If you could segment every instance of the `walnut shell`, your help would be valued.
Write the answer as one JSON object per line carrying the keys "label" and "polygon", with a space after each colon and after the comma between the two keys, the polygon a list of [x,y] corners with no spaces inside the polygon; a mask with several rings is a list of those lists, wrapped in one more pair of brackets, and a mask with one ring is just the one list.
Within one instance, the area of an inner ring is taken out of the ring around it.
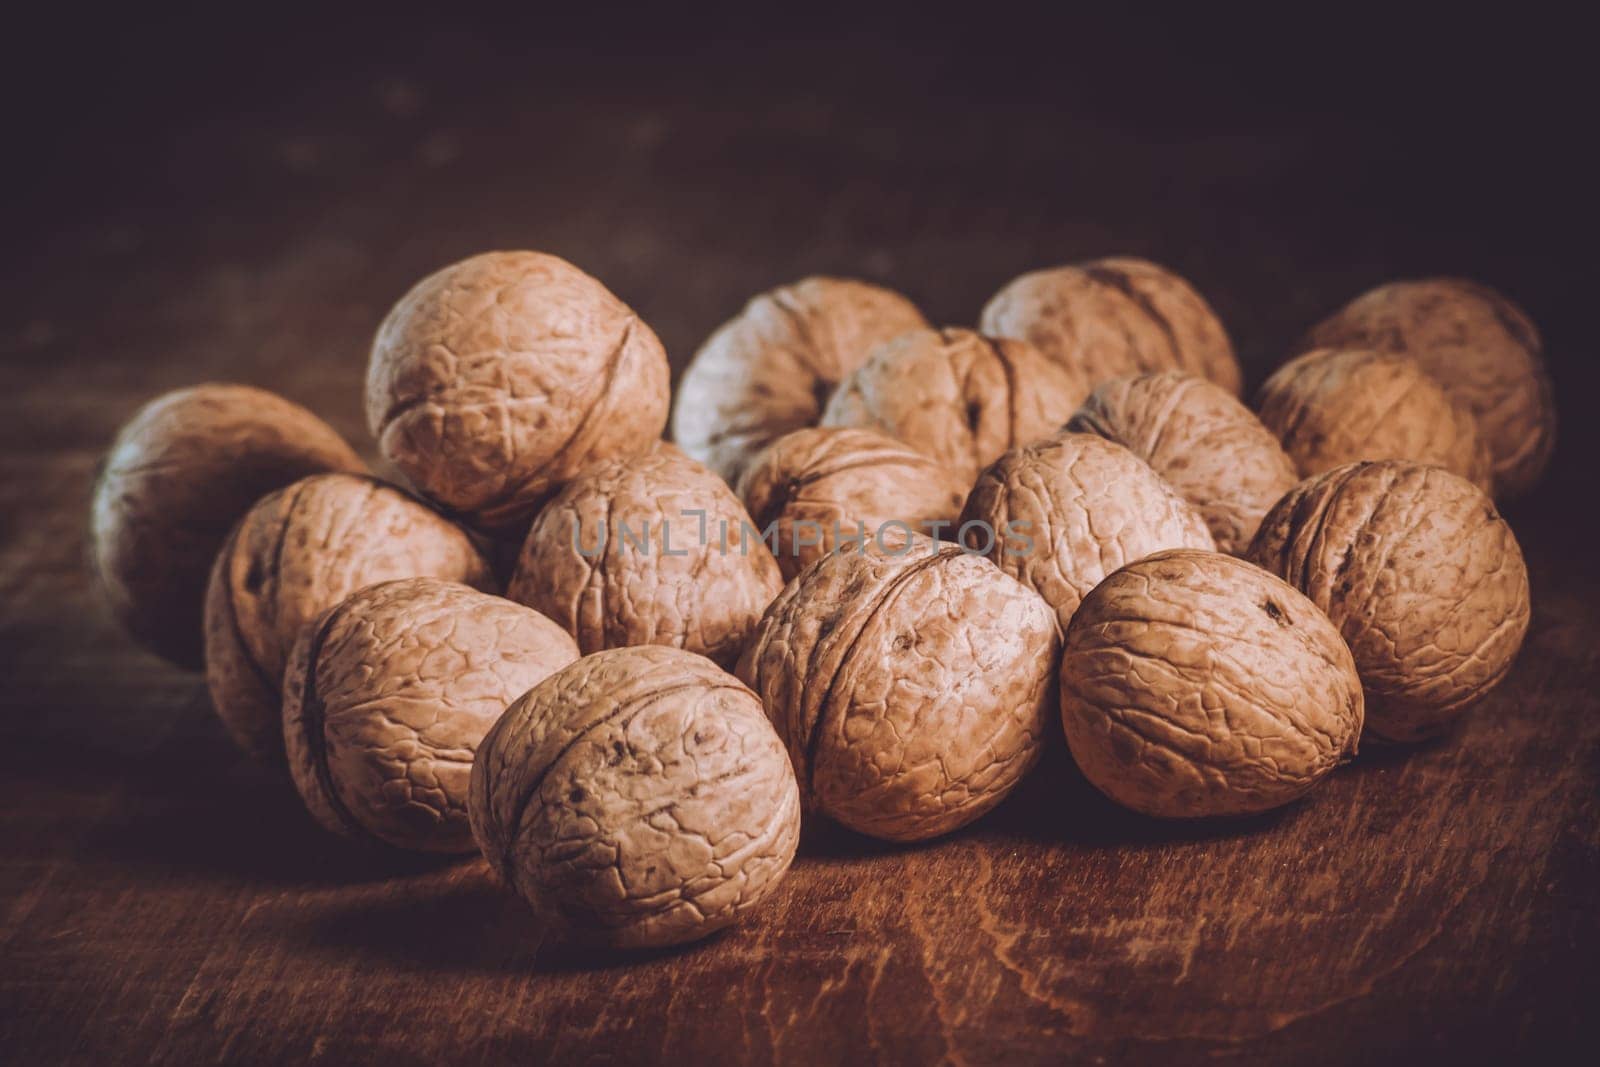
{"label": "walnut shell", "polygon": [[1308,477],[1359,460],[1400,459],[1441,466],[1488,490],[1491,480],[1490,458],[1471,413],[1457,403],[1416,363],[1406,357],[1359,349],[1315,349],[1284,364],[1263,385],[1257,402],[1262,422],[1278,436],[1302,476]]}
{"label": "walnut shell", "polygon": [[492,582],[488,565],[464,532],[428,507],[377,479],[330,473],[303,479],[260,500],[240,521],[217,556],[208,584],[204,620],[207,681],[214,707],[236,742],[248,752],[266,756],[282,752],[281,686],[288,657],[302,630],[352,593],[368,585],[399,578],[430,576],[488,589]]}
{"label": "walnut shell", "polygon": [[653,331],[597,280],[557,257],[535,252],[500,252],[478,255],[438,271],[417,284],[391,310],[374,339],[366,380],[366,416],[384,454],[425,497],[485,530],[497,532],[523,527],[544,499],[592,461],[642,452],[662,435],[669,402],[669,373],[665,352]]}
{"label": "walnut shell", "polygon": [[1310,331],[1305,347],[1363,347],[1407,355],[1418,362],[1453,399],[1473,413],[1492,460],[1495,495],[1508,498],[1531,489],[1543,474],[1555,446],[1557,417],[1552,388],[1544,363],[1540,335],[1528,316],[1510,300],[1488,287],[1462,279],[1436,278],[1385,284],[1362,295]]}
{"label": "walnut shell", "polygon": [[472,771],[469,808],[474,836],[490,864],[532,905],[559,938],[624,947],[664,946],[699,939],[733,922],[772,892],[793,859],[801,823],[798,790],[788,757],[753,693],[702,656],[658,645],[597,652],[557,672],[512,704],[481,744]]}
{"label": "walnut shell", "polygon": [[1130,450],[1197,508],[1221,551],[1242,556],[1267,510],[1299,480],[1294,464],[1272,433],[1237,398],[1213,382],[1177,371],[1114,380],[1099,386],[1067,424],[1068,431],[1097,434]]}
{"label": "walnut shell", "polygon": [[875,348],[865,363],[849,374],[834,392],[822,416],[821,425],[867,428],[883,432],[930,456],[971,484],[981,470],[1008,450],[1055,433],[1089,393],[1089,382],[1082,373],[1050,359],[1025,341],[987,338],[968,329],[916,329]]}
{"label": "walnut shell", "polygon": [[145,404],[119,432],[96,480],[90,518],[91,564],[98,585],[116,620],[141,644],[180,667],[199,669],[202,661],[202,616],[206,583],[211,563],[234,524],[259,497],[308,475],[329,471],[362,472],[366,465],[331,427],[306,409],[270,392],[242,385],[205,384],[168,393]]}
{"label": "walnut shell", "polygon": [[1114,257],[1023,274],[995,293],[981,313],[980,328],[985,334],[1028,340],[1050,357],[1086,376],[1091,386],[1113,378],[1164,370],[1186,371],[1209,378],[1237,395],[1242,389],[1242,375],[1225,329],[1205,300],[1180,276],[1151,262],[1132,257]]}
{"label": "walnut shell", "polygon": [[960,474],[895,440],[873,431],[847,428],[809,428],[782,437],[749,462],[737,488],[759,532],[772,531],[769,541],[785,580],[793,579],[807,564],[853,538],[899,545],[912,533],[936,533],[943,527],[953,528],[968,486]]}
{"label": "walnut shell", "polygon": [[1350,652],[1327,617],[1301,594],[1276,577],[1242,560],[1209,551],[1175,550],[1150,555],[1115,572],[1086,596],[1066,635],[1061,666],[1062,719],[1069,746],[1084,775],[1108,797],[1139,812],[1162,817],[1232,816],[1262,812],[1296,799],[1356,750],[1363,719],[1363,695]]}
{"label": "walnut shell", "polygon": [[1269,512],[1252,546],[1249,557],[1297,587],[1329,615],[1352,650],[1367,694],[1367,728],[1378,738],[1406,743],[1439,733],[1505,677],[1524,639],[1530,616],[1529,579],[1517,541],[1488,496],[1464,480],[1435,467],[1390,461],[1347,465],[1302,483]]}
{"label": "walnut shell", "polygon": [[718,476],[668,443],[641,457],[603,462],[575,478],[538,514],[524,546],[506,596],[540,610],[569,630],[585,654],[615,647],[653,643],[684,648],[731,668],[764,610],[784,585],[778,565],[736,496]]}
{"label": "walnut shell", "polygon": [[1064,433],[1008,453],[981,475],[961,512],[961,536],[968,545],[984,553],[1005,572],[1040,594],[1055,611],[1064,632],[1082,598],[1110,572],[1126,563],[1167,548],[1214,549],[1214,542],[1201,515],[1143,461],[1118,444],[1092,434]]}
{"label": "walnut shell", "polygon": [[866,359],[874,346],[927,323],[915,306],[896,292],[863,282],[825,277],[812,277],[756,295],[735,317],[720,327],[697,351],[679,383],[673,415],[673,438],[685,451],[733,484],[751,457],[784,434],[815,424],[833,387]]}
{"label": "walnut shell", "polygon": [[919,536],[897,549],[842,549],[809,566],[773,603],[739,666],[739,675],[757,692],[787,745],[808,807],[864,834],[895,841],[921,840],[952,831],[990,810],[1021,780],[1036,758],[1053,707],[1053,675],[1058,648],[1052,611],[1039,597],[962,547]]}
{"label": "walnut shell", "polygon": [[285,676],[283,729],[289,765],[296,788],[316,821],[335,834],[421,852],[458,853],[475,850],[466,809],[471,765],[479,744],[510,703],[553,672],[579,658],[575,642],[559,625],[532,610],[458,584],[427,577],[380,583],[355,592],[300,633]]}

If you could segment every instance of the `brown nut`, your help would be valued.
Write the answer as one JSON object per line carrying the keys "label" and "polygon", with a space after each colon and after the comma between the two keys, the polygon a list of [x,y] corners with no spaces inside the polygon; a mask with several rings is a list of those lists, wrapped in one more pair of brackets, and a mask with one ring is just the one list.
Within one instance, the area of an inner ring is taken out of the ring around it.
{"label": "brown nut", "polygon": [[960,474],[897,441],[873,431],[843,428],[812,428],[794,432],[777,440],[749,463],[739,481],[739,492],[759,532],[767,534],[785,581],[843,542],[862,540],[901,545],[911,533],[938,533],[940,527],[953,528],[968,486]]}
{"label": "brown nut", "polygon": [[1304,347],[1362,347],[1409,356],[1424,368],[1454,400],[1472,413],[1491,457],[1495,496],[1511,497],[1531,489],[1544,472],[1554,448],[1558,420],[1551,385],[1544,363],[1540,335],[1532,322],[1517,305],[1489,287],[1462,279],[1435,278],[1391,283],[1366,292],[1311,330]]}
{"label": "brown nut", "polygon": [[481,744],[472,770],[469,808],[473,834],[488,861],[562,939],[623,947],[663,946],[699,939],[731,923],[767,896],[785,873],[797,848],[800,820],[799,794],[787,755],[752,692],[702,656],[658,645],[597,652],[557,672],[512,704]]}
{"label": "brown nut", "polygon": [[1243,815],[1265,811],[1296,799],[1356,750],[1363,719],[1362,690],[1350,652],[1327,617],[1306,598],[1278,578],[1242,560],[1216,553],[1177,549],[1152,555],[1116,571],[1086,596],[1066,635],[1061,666],[1062,719],[1069,746],[1085,777],[1114,801],[1145,814],[1172,818]]}
{"label": "brown nut", "polygon": [[874,349],[867,361],[845,378],[830,398],[821,420],[823,426],[858,427],[880,431],[933,458],[971,485],[981,470],[1010,449],[1053,434],[1090,392],[1086,376],[1054,361],[1026,342],[1010,339],[990,339],[967,329],[913,330]]}
{"label": "brown nut", "polygon": [[1353,652],[1367,695],[1367,728],[1378,738],[1406,743],[1439,733],[1505,677],[1523,641],[1530,617],[1529,580],[1518,543],[1487,495],[1462,479],[1434,467],[1391,461],[1348,465],[1302,483],[1269,512],[1252,546],[1250,558],[1295,585],[1330,616]]}
{"label": "brown nut", "polygon": [[602,463],[575,478],[538,514],[524,546],[506,596],[540,611],[571,631],[584,653],[639,644],[669,645],[705,655],[725,667],[733,666],[765,608],[784,585],[776,559],[756,533],[743,506],[721,478],[668,443],[641,457]]}
{"label": "brown nut", "polygon": [[1214,549],[1214,542],[1201,515],[1146,464],[1123,447],[1094,434],[1065,433],[1008,453],[981,475],[966,502],[961,519],[961,538],[971,547],[984,552],[1000,569],[1041,595],[1055,611],[1064,632],[1082,598],[1112,570],[1154,552],[1175,547]]}
{"label": "brown nut", "polygon": [[1111,380],[1099,386],[1065,426],[1068,431],[1096,434],[1124,447],[1144,461],[1198,510],[1221,551],[1242,555],[1266,511],[1299,480],[1294,465],[1271,432],[1237,398],[1213,382],[1177,371]]}
{"label": "brown nut", "polygon": [[263,498],[240,521],[216,558],[209,581],[205,607],[206,675],[213,705],[234,740],[247,751],[264,756],[282,752],[281,686],[288,656],[303,629],[356,590],[381,581],[427,575],[487,589],[492,581],[487,563],[463,531],[421,503],[378,480],[338,473],[307,478]]}
{"label": "brown nut", "polygon": [[739,675],[758,693],[790,752],[806,806],[864,834],[895,841],[921,840],[949,832],[989,811],[1019,782],[1035,761],[1053,706],[1053,676],[1058,649],[1052,612],[1040,598],[981,558],[951,544],[918,537],[898,549],[844,548],[808,567],[773,603],[740,664]]}
{"label": "brown nut", "polygon": [[474,851],[467,811],[470,771],[477,747],[508,705],[550,674],[579,658],[574,640],[554,622],[532,610],[455,583],[432,578],[413,578],[371,585],[351,595],[302,632],[291,656],[284,687],[284,737],[292,778],[310,813],[322,827],[342,836],[420,852],[457,853]]}
{"label": "brown nut", "polygon": [[202,614],[210,565],[234,524],[259,497],[310,474],[332,471],[361,472],[366,466],[334,430],[305,408],[264,390],[233,384],[207,384],[170,392],[146,404],[119,433],[95,483],[90,525],[92,570],[115,618],[139,643],[179,666],[198,670],[202,661]]}
{"label": "brown nut", "polygon": [[982,311],[980,326],[984,334],[1028,340],[1051,358],[1087,377],[1090,386],[1113,378],[1165,370],[1185,371],[1206,377],[1237,395],[1242,387],[1242,375],[1225,329],[1205,300],[1181,277],[1151,262],[1132,257],[1113,257],[1020,275],[995,294]]}
{"label": "brown nut", "polygon": [[1262,422],[1277,435],[1305,478],[1359,460],[1399,459],[1441,466],[1488,490],[1491,479],[1490,458],[1470,412],[1456,403],[1418,364],[1406,357],[1359,349],[1315,349],[1284,364],[1263,385],[1257,402]]}
{"label": "brown nut", "polygon": [[750,457],[784,434],[815,424],[833,387],[864,360],[876,345],[927,323],[915,306],[897,293],[865,282],[813,276],[758,295],[710,337],[696,353],[679,383],[673,415],[673,439],[690,455],[733,485]]}
{"label": "brown nut", "polygon": [[422,494],[486,531],[520,530],[547,496],[592,461],[642,452],[662,435],[669,403],[668,364],[655,333],[597,280],[557,257],[534,252],[500,252],[474,256],[427,277],[408,292],[386,317],[374,340],[366,379],[366,418],[384,453]]}

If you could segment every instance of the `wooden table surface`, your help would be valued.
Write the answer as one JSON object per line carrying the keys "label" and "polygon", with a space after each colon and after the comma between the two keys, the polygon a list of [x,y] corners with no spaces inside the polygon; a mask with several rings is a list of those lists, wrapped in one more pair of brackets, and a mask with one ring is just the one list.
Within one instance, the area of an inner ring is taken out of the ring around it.
{"label": "wooden table surface", "polygon": [[[1600,750],[1593,511],[1595,432],[1578,402],[1596,383],[1584,243],[1567,199],[1581,184],[1550,152],[1574,132],[1550,106],[1566,89],[1537,57],[1489,83],[1467,75],[1495,34],[1438,43],[1439,64],[1417,71],[1399,45],[1372,57],[1353,30],[1322,49],[1270,50],[1212,29],[1093,24],[1075,35],[930,39],[882,28],[824,49],[800,28],[746,39],[545,28],[534,18],[443,27],[427,20],[270,27],[132,22],[71,39],[78,67],[35,55],[7,88],[28,153],[11,157],[0,329],[0,722],[9,780],[0,824],[0,1062],[746,1061],[1359,1060],[1565,1056],[1595,1037]],[[359,410],[366,345],[387,305],[421,274],[478,250],[521,246],[560,253],[598,275],[658,329],[679,368],[701,339],[755,290],[817,270],[862,276],[902,288],[938,322],[970,323],[987,295],[1020,270],[1120,251],[1156,257],[1190,277],[1216,304],[1256,383],[1305,325],[1367,286],[1397,276],[1445,272],[1480,277],[1521,301],[1545,330],[1565,420],[1556,469],[1537,493],[1507,509],[1533,575],[1534,621],[1517,667],[1454,737],[1411,751],[1368,751],[1299,805],[1247,823],[1175,826],[1124,815],[1081,783],[1059,745],[1012,799],[969,830],[919,847],[887,847],[814,823],[782,889],[742,927],[678,952],[598,958],[545,949],[527,911],[475,862],[440,866],[353,857],[313,825],[283,780],[235,755],[211,714],[202,682],[145,656],[115,632],[84,577],[84,511],[95,463],[119,424],[150,395],[202,379],[252,381],[312,406],[372,455]]]}

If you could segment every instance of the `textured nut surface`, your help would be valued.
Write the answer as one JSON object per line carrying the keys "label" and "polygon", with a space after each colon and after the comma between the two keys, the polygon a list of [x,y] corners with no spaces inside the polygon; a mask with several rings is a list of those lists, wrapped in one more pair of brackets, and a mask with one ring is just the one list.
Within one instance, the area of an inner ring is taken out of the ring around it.
{"label": "textured nut surface", "polygon": [[426,506],[378,480],[342,473],[309,477],[263,498],[240,521],[216,558],[207,589],[204,621],[207,683],[215,709],[237,743],[249,752],[265,755],[282,751],[281,687],[288,656],[303,629],[350,594],[368,585],[400,578],[430,576],[486,588],[492,583],[487,563],[463,531]]}
{"label": "textured nut surface", "polygon": [[591,461],[641,452],[662,435],[669,403],[668,364],[655,333],[598,281],[560,258],[531,251],[480,254],[439,271],[418,283],[393,307],[375,336],[366,378],[366,418],[384,453],[425,497],[487,530],[505,530],[526,523],[542,500]]}
{"label": "textured nut surface", "polygon": [[1153,263],[1133,257],[1112,257],[1020,275],[994,295],[982,311],[980,326],[984,334],[1028,340],[1048,356],[1088,377],[1090,386],[1114,378],[1162,370],[1182,370],[1208,378],[1236,394],[1242,389],[1242,377],[1228,334],[1206,301],[1181,277]]}
{"label": "textured nut surface", "polygon": [[1200,513],[1137,457],[1123,447],[1095,434],[1065,433],[1008,453],[981,475],[967,501],[961,519],[966,544],[983,550],[1004,571],[1041,595],[1055,611],[1063,632],[1084,596],[1109,573],[1127,563],[1167,548],[1214,549],[1214,542]]}
{"label": "textured nut surface", "polygon": [[806,569],[774,602],[740,664],[739,674],[756,690],[789,749],[806,805],[860,832],[891,840],[919,840],[945,833],[974,820],[999,802],[1032,766],[1052,710],[1052,679],[1058,648],[1052,612],[1040,598],[985,560],[950,544],[920,536],[899,550],[842,548]]}
{"label": "textured nut surface", "polygon": [[584,653],[629,645],[658,644],[684,648],[731,668],[764,610],[783,585],[779,567],[766,543],[750,533],[750,519],[736,496],[720,478],[670,444],[663,443],[644,456],[602,463],[578,476],[540,512],[529,533],[506,595],[534,607],[570,630]]}
{"label": "textured nut surface", "polygon": [[1210,381],[1177,371],[1112,380],[1097,388],[1066,426],[1069,431],[1098,434],[1132,451],[1198,509],[1220,550],[1241,555],[1248,547],[1262,517],[1298,480],[1295,466],[1272,433],[1231,393]]}
{"label": "textured nut surface", "polygon": [[1302,474],[1307,477],[1359,460],[1400,459],[1441,466],[1488,490],[1491,479],[1490,459],[1471,412],[1455,402],[1420,365],[1406,357],[1362,349],[1315,349],[1284,364],[1262,385],[1258,405],[1262,422],[1277,435]]}
{"label": "textured nut surface", "polygon": [[759,532],[775,524],[774,549],[784,579],[790,579],[841,542],[860,536],[887,544],[902,543],[908,533],[937,533],[933,523],[952,529],[969,485],[959,473],[891,438],[874,431],[845,428],[809,428],[781,437],[750,462],[739,482],[739,492]]}
{"label": "textured nut surface", "polygon": [[1065,638],[1061,671],[1062,718],[1069,746],[1084,775],[1111,799],[1140,812],[1163,817],[1227,816],[1261,812],[1296,799],[1356,750],[1363,719],[1363,695],[1350,652],[1329,619],[1300,593],[1262,569],[1224,554],[1177,549],[1156,554],[1117,570],[1086,597]]}
{"label": "textured nut surface", "polygon": [[561,937],[626,947],[667,945],[698,939],[734,921],[774,889],[794,856],[800,825],[799,795],[787,755],[753,693],[704,657],[659,645],[597,652],[555,673],[512,705],[481,744],[471,777],[470,811],[473,834],[491,864]]}
{"label": "textured nut surface", "polygon": [[119,432],[95,484],[90,525],[92,566],[99,586],[116,619],[137,641],[179,666],[198,669],[202,658],[202,614],[208,570],[231,528],[257,499],[300,478],[325,471],[363,472],[365,465],[336,432],[307,409],[269,392],[244,385],[207,384],[168,393],[146,404]]}
{"label": "textured nut surface", "polygon": [[1089,381],[1083,373],[1050,359],[1025,341],[987,338],[969,329],[914,330],[875,348],[868,360],[844,379],[831,397],[820,421],[823,426],[859,427],[883,432],[932,457],[970,485],[981,470],[1010,449],[1055,433],[1089,393]]}
{"label": "textured nut surface", "polygon": [[1499,682],[1509,670],[1528,628],[1530,613],[1528,576],[1517,540],[1488,497],[1469,483],[1438,468],[1398,462],[1352,464],[1305,481],[1268,514],[1251,548],[1251,558],[1301,590],[1331,617],[1352,650],[1367,693],[1367,727],[1377,737],[1404,743],[1440,732]]}
{"label": "textured nut surface", "polygon": [[1531,489],[1541,476],[1554,449],[1557,418],[1552,388],[1543,360],[1541,339],[1533,323],[1515,303],[1486,286],[1460,279],[1436,278],[1390,283],[1363,294],[1309,332],[1307,347],[1358,346],[1407,355],[1416,360],[1455,400],[1472,412],[1492,458],[1495,495],[1507,498]]}
{"label": "textured nut surface", "polygon": [[300,633],[285,676],[283,729],[291,776],[309,811],[322,826],[339,835],[423,852],[454,853],[474,850],[467,812],[470,766],[480,742],[508,705],[546,677],[579,657],[576,645],[564,629],[535,611],[463,585],[431,578],[415,578],[377,584],[354,593]]}
{"label": "textured nut surface", "polygon": [[816,424],[831,388],[865,360],[874,346],[926,323],[922,315],[907,299],[887,289],[857,281],[825,277],[812,277],[757,295],[732,319],[719,328],[697,351],[680,381],[673,413],[673,438],[685,451],[733,484],[753,454],[788,432]]}

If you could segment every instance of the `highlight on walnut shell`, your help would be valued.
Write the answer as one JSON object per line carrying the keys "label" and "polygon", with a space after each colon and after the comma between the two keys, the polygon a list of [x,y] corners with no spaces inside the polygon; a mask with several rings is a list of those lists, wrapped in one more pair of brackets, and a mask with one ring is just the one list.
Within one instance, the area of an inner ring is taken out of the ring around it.
{"label": "highlight on walnut shell", "polygon": [[1173,818],[1249,815],[1272,809],[1300,797],[1356,750],[1363,720],[1363,696],[1352,655],[1332,623],[1315,605],[1280,579],[1244,561],[1218,553],[1176,549],[1151,555],[1114,572],[1086,596],[1065,637],[1061,668],[1061,714],[1070,751],[1086,778],[1111,799],[1142,814]]}
{"label": "highlight on walnut shell", "polygon": [[415,578],[370,585],[342,601],[302,634],[292,654],[285,681],[283,728],[289,767],[295,785],[312,816],[327,830],[351,839],[425,853],[461,853],[474,851],[467,810],[471,764],[479,744],[510,703],[549,675],[579,658],[575,642],[560,626],[535,611],[460,584],[432,578]]}
{"label": "highlight on walnut shell", "polygon": [[1024,339],[1066,367],[1086,376],[1091,386],[1113,378],[1165,370],[1184,371],[1206,377],[1237,395],[1242,387],[1242,375],[1227,333],[1212,309],[1191,285],[1170,270],[1140,258],[1121,256],[1022,274],[993,295],[981,313],[980,328],[986,335]]}
{"label": "highlight on walnut shell", "polygon": [[1528,491],[1539,481],[1553,453],[1557,426],[1556,407],[1537,328],[1519,306],[1489,287],[1462,279],[1434,278],[1389,283],[1361,295],[1310,331],[1303,347],[1364,347],[1413,358],[1459,404],[1472,413],[1492,461],[1494,495],[1505,499]]}
{"label": "highlight on walnut shell", "polygon": [[1284,364],[1263,385],[1257,402],[1262,422],[1278,436],[1302,476],[1310,477],[1354,461],[1396,459],[1441,466],[1487,490],[1491,482],[1490,458],[1471,412],[1456,403],[1418,364],[1406,357],[1362,349],[1315,349]]}
{"label": "highlight on walnut shell", "polygon": [[303,629],[352,593],[373,583],[425,575],[487,589],[493,583],[488,565],[466,533],[425,505],[376,479],[342,474],[310,476],[262,499],[239,522],[216,558],[209,580],[205,605],[206,677],[213,705],[233,739],[247,752],[264,756],[282,753],[281,687],[288,657]]}
{"label": "highlight on walnut shell", "polygon": [[1166,548],[1215,549],[1215,544],[1200,513],[1132,452],[1098,435],[1067,432],[1006,454],[978,478],[961,515],[960,536],[969,547],[988,556],[1001,570],[1041,595],[1056,613],[1063,632],[1084,596],[1110,572],[1124,564]]}
{"label": "highlight on walnut shell", "polygon": [[308,475],[331,471],[362,472],[366,465],[332,428],[306,409],[272,393],[244,385],[210,383],[173,391],[146,403],[119,432],[96,479],[90,517],[90,559],[96,582],[119,625],[142,645],[178,666],[196,670],[202,665],[202,618],[206,584],[211,563],[234,524],[262,496]]}
{"label": "highlight on walnut shell", "polygon": [[953,532],[968,486],[959,473],[893,439],[874,431],[846,428],[812,428],[785,435],[754,458],[739,481],[738,490],[758,530],[767,537],[786,581],[842,543],[856,542],[901,545],[913,534]]}
{"label": "highlight on walnut shell", "polygon": [[1122,446],[1140,458],[1198,510],[1221,552],[1243,555],[1267,510],[1299,480],[1295,466],[1270,430],[1230,392],[1208,380],[1178,371],[1114,379],[1099,386],[1067,424],[1068,431],[1096,434]]}
{"label": "highlight on walnut shell", "polygon": [[736,496],[720,478],[670,444],[663,443],[640,457],[608,461],[590,468],[567,485],[538,515],[524,544],[506,596],[543,612],[574,634],[583,653],[638,644],[667,644],[704,655],[731,668],[766,607],[784,585],[777,562]]}
{"label": "highlight on walnut shell", "polygon": [[773,603],[739,665],[739,675],[757,692],[789,750],[807,807],[862,833],[893,841],[917,841],[950,832],[989,811],[1018,783],[1034,763],[1052,711],[1057,642],[1052,611],[1039,597],[982,559],[954,545],[919,537],[899,549],[842,548],[811,565]]}
{"label": "highlight on walnut shell", "polygon": [[911,331],[881,345],[835,389],[822,416],[821,425],[865,428],[882,432],[933,458],[970,485],[980,471],[1008,450],[1054,433],[1090,392],[1085,374],[1049,358],[1024,340],[989,338],[970,330],[926,328]]}
{"label": "highlight on walnut shell", "polygon": [[866,282],[826,277],[809,277],[755,296],[735,317],[717,329],[695,354],[679,383],[672,417],[673,439],[690,455],[733,485],[752,456],[786,433],[815,425],[834,386],[865,360],[875,346],[927,323],[911,301],[892,291]]}
{"label": "highlight on walnut shell", "polygon": [[1436,467],[1391,461],[1347,465],[1300,484],[1267,515],[1250,551],[1250,559],[1284,577],[1328,614],[1353,652],[1367,695],[1367,730],[1386,741],[1411,742],[1441,733],[1506,676],[1524,639],[1531,615],[1528,576],[1518,542],[1486,494],[1466,481]]}
{"label": "highlight on walnut shell", "polygon": [[773,891],[794,857],[800,825],[799,795],[789,759],[754,693],[702,656],[663,646],[640,646],[594,653],[553,674],[511,705],[480,745],[472,770],[469,808],[474,836],[492,867],[529,903],[558,939],[620,947],[666,946],[699,939],[738,920]]}
{"label": "highlight on walnut shell", "polygon": [[366,379],[366,418],[384,454],[418,491],[445,510],[488,532],[521,531],[543,500],[592,461],[640,453],[662,436],[669,402],[668,367],[664,350],[651,328],[598,281],[555,255],[523,251],[484,253],[447,267],[418,282],[391,310],[374,338]]}

